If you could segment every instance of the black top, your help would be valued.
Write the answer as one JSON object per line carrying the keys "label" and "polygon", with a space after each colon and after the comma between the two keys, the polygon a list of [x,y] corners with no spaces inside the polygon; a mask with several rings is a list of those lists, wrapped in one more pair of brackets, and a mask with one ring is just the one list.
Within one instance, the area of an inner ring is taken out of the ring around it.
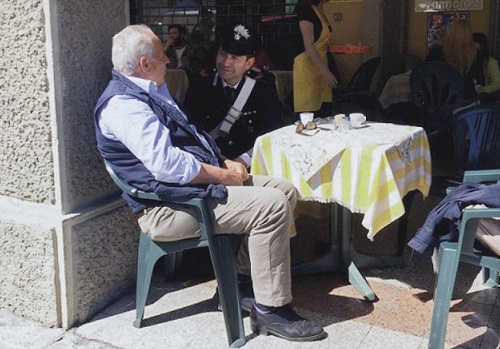
{"label": "black top", "polygon": [[[312,23],[314,27],[314,42],[316,42],[319,38],[323,29],[323,24],[311,5],[299,4],[295,7],[294,11],[297,15],[297,29],[299,33],[296,48],[297,46],[296,56],[304,52],[305,48],[302,35],[298,23],[301,21],[308,21]],[[338,69],[332,55],[328,54],[327,56],[328,66],[329,69],[333,74],[340,83],[340,77]],[[328,30],[332,33],[332,29],[330,25],[328,25]]]}
{"label": "black top", "polygon": [[[321,20],[316,13],[311,5],[296,5],[294,12],[297,14],[297,26],[300,21],[307,21],[312,23],[314,27],[314,43],[318,40],[321,34],[323,27]],[[299,50],[297,53],[297,55],[305,51],[302,35],[300,35],[300,39],[298,45]],[[330,26],[329,26],[330,33],[332,30]],[[300,34],[300,27],[298,31]]]}

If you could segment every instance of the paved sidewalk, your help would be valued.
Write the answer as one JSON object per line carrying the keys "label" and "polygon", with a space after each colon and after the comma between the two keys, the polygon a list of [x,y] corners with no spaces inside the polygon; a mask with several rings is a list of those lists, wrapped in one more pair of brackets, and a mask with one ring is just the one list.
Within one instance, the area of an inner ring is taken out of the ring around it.
{"label": "paved sidewalk", "polygon": [[[374,303],[365,302],[352,286],[337,274],[323,274],[293,278],[294,305],[300,314],[323,325],[329,337],[321,341],[308,343],[290,342],[271,336],[255,336],[251,333],[248,315],[243,319],[248,340],[244,348],[253,349],[308,349],[379,349],[426,349],[432,308],[431,292],[433,280],[430,262],[424,258],[414,258],[411,265],[402,269],[377,269],[363,271],[380,300]],[[38,324],[15,316],[4,310],[0,310],[0,349],[58,349],[75,348],[88,349],[197,348],[228,348],[222,316],[213,297],[216,285],[211,276],[201,269],[198,273],[187,272],[188,278],[167,285],[159,275],[155,275],[148,301],[143,327],[139,330],[133,327],[135,304],[133,293],[128,294],[106,309],[89,322],[67,331],[56,328],[45,328]],[[476,348],[493,349],[497,346],[500,330],[500,289],[484,289],[479,285],[478,270],[473,267],[460,275],[460,298],[453,301],[447,337],[447,348]]]}

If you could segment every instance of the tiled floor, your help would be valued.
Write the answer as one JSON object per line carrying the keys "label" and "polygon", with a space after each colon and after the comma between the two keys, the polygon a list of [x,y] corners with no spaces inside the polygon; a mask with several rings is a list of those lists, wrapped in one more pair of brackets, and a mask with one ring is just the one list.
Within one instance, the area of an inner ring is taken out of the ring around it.
{"label": "tiled floor", "polygon": [[[294,305],[300,314],[323,325],[329,336],[324,342],[298,344],[289,342],[286,348],[397,348],[418,349],[427,347],[433,305],[432,296],[434,278],[430,258],[407,254],[408,267],[402,268],[364,269],[363,272],[378,297],[377,301],[372,303],[364,301],[360,294],[337,273],[331,273],[294,277],[293,281]],[[447,348],[494,349],[499,342],[500,334],[500,288],[485,289],[481,286],[479,269],[469,265],[461,265],[451,306],[447,336]],[[199,258],[208,260],[208,256],[201,254],[185,256],[182,267],[182,282],[187,286],[193,283],[214,289],[209,263],[199,263]],[[251,339],[246,346],[250,348],[275,348],[278,342],[273,338],[259,336]],[[325,222],[305,219],[308,224],[298,225],[299,233],[306,226],[310,229],[321,230]],[[208,299],[202,302],[203,306],[213,310],[215,304],[213,300]],[[171,316],[167,314],[155,318],[155,323],[168,320]],[[310,252],[313,248],[306,246]]]}
{"label": "tiled floor", "polygon": [[[142,328],[136,329],[132,325],[135,314],[134,292],[132,291],[94,317],[91,321],[68,331],[44,328],[0,311],[0,349],[64,349],[68,348],[91,349],[193,348],[210,349],[228,348],[221,312],[217,311],[217,301],[213,298],[216,286],[207,251],[202,248],[185,253],[177,280],[171,283],[165,283],[160,264],[154,275]],[[256,336],[251,333],[248,315],[244,319],[247,342],[243,348],[256,349],[427,349],[432,307],[433,274],[430,259],[415,254],[411,260],[407,254],[408,266],[404,268],[366,269],[362,271],[378,297],[376,302],[366,302],[354,288],[339,273],[330,273],[293,277],[294,306],[299,313],[323,326],[328,335],[324,340],[310,343],[290,342],[271,336]],[[499,342],[500,332],[500,288],[484,289],[480,285],[477,268],[465,265],[460,270],[450,312],[445,348],[495,349]],[[325,223],[308,221],[306,225],[312,234],[320,232]],[[306,245],[305,252],[314,250],[315,244]],[[387,240],[392,234],[386,233]]]}
{"label": "tiled floor", "polygon": [[[404,268],[367,269],[362,272],[379,298],[375,303],[366,303],[355,289],[344,281],[339,275],[320,275],[295,278],[294,283],[295,302],[302,308],[314,313],[324,326],[329,326],[330,317],[334,317],[337,321],[353,321],[374,326],[379,329],[393,331],[391,337],[396,333],[415,336],[424,340],[414,348],[426,347],[429,334],[433,305],[432,294],[434,286],[434,275],[430,258],[415,254],[411,255],[409,248],[404,254],[408,265]],[[480,268],[466,264],[460,264],[448,322],[447,341],[450,348],[495,348],[499,345],[500,331],[500,288],[486,289],[481,284]],[[360,225],[359,219],[353,219],[354,243],[363,253],[384,254],[394,252],[397,231],[395,226],[388,228],[377,237],[374,243],[370,242],[364,237],[365,231]],[[429,197],[425,199],[417,195],[413,203],[408,230],[408,240],[412,236],[425,219],[430,209],[441,200],[437,197]],[[315,220],[310,218],[302,226],[298,224],[299,230],[308,227],[315,227]],[[321,221],[316,221],[316,229],[321,229]],[[405,344],[404,348],[412,347]]]}
{"label": "tiled floor", "polygon": [[[295,277],[293,281],[294,305],[299,313],[323,326],[329,335],[325,340],[313,343],[290,343],[273,337],[251,336],[248,317],[244,319],[248,341],[244,348],[253,349],[305,348],[408,349],[423,349],[427,347],[433,303],[431,291],[433,287],[432,266],[427,258],[414,256],[409,266],[405,268],[368,269],[363,271],[379,300],[372,303],[364,301],[358,292],[340,275],[332,273]],[[225,346],[221,317],[216,310],[216,301],[212,298],[216,285],[212,278],[208,263],[197,263],[208,257],[202,252],[197,256],[185,256],[182,269],[184,275],[174,284],[167,284],[157,275],[150,295],[144,328],[140,330],[133,329],[131,325],[134,304],[132,295],[128,296],[76,331],[78,335],[103,341],[112,336],[118,336],[110,342],[116,343],[120,331],[126,331],[138,337],[133,341],[145,344],[157,341],[158,332],[167,331],[169,343],[174,347],[217,348]],[[456,298],[452,302],[446,343],[449,348],[494,349],[499,342],[500,332],[500,288],[484,289],[480,286],[477,267],[463,266],[457,280]],[[218,332],[223,338],[210,337]],[[130,348],[123,343],[119,348]]]}

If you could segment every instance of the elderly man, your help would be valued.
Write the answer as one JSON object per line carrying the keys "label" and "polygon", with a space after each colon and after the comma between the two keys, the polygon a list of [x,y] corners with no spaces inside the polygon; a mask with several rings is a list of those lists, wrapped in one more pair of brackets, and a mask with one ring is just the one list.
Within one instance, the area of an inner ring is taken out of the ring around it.
{"label": "elderly man", "polygon": [[286,117],[287,111],[281,103],[277,95],[275,87],[262,80],[257,81],[247,76],[247,72],[251,69],[255,62],[256,44],[251,32],[244,24],[237,24],[229,26],[225,26],[222,30],[220,43],[216,58],[216,74],[210,76],[199,84],[191,84],[186,94],[185,106],[192,121],[201,125],[216,141],[223,155],[242,164],[246,167],[250,167],[252,148],[257,137],[285,125],[283,121]]}
{"label": "elderly man", "polygon": [[[111,81],[97,103],[95,111],[96,133],[99,152],[124,180],[143,190],[159,192],[181,198],[206,197],[215,220],[215,233],[248,234],[252,278],[256,301],[251,311],[251,326],[256,333],[271,334],[290,340],[303,341],[320,339],[325,335],[322,328],[298,316],[291,308],[291,286],[289,240],[288,231],[293,219],[293,209],[297,199],[297,193],[291,184],[284,180],[249,175],[244,166],[237,162],[222,158],[219,150],[210,136],[187,122],[187,118],[173,100],[165,84],[168,59],[163,51],[161,41],[150,29],[142,25],[131,25],[113,37],[112,59],[114,68]],[[191,212],[176,207],[160,206],[153,202],[140,200],[127,196],[125,198],[138,218],[138,223],[142,230],[154,239],[161,241],[189,238],[199,235],[199,230]],[[175,229],[167,229],[174,224]]]}

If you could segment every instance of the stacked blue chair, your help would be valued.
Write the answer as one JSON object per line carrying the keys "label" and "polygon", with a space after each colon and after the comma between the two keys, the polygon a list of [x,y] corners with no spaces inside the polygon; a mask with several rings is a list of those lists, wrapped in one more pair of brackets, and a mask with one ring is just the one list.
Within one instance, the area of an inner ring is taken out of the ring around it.
{"label": "stacked blue chair", "polygon": [[465,170],[495,169],[500,168],[500,103],[493,103],[465,109],[455,115],[453,119],[453,125],[455,137],[455,160],[459,175]]}
{"label": "stacked blue chair", "polygon": [[142,232],[140,234],[138,258],[137,286],[136,301],[136,319],[133,326],[140,328],[144,314],[144,310],[149,290],[154,266],[160,257],[179,253],[185,250],[201,247],[208,247],[218,285],[219,295],[224,317],[228,339],[229,347],[241,347],[246,342],[239,300],[239,293],[235,263],[229,261],[235,259],[235,249],[241,237],[228,235],[214,234],[212,221],[205,201],[200,198],[180,202],[139,190],[129,185],[116,175],[109,164],[104,160],[107,170],[116,184],[126,193],[137,198],[158,201],[162,204],[169,203],[193,206],[199,210],[199,223],[201,231],[201,237],[170,242],[160,242],[152,240],[148,235]]}

